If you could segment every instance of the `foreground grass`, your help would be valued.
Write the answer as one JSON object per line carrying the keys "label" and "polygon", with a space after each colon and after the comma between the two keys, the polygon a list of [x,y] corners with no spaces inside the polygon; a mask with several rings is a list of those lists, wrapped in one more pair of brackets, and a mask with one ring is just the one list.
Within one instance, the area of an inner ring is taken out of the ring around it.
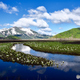
{"label": "foreground grass", "polygon": [[52,60],[48,60],[44,58],[34,56],[29,54],[25,54],[21,52],[17,52],[11,49],[11,48],[14,44],[18,44],[16,43],[0,43],[0,59],[2,59],[4,61],[19,62],[18,63],[30,65],[37,65],[48,66],[52,66],[53,65],[53,61]]}
{"label": "foreground grass", "polygon": [[66,44],[63,42],[26,42],[23,44],[29,46],[33,49],[39,51],[47,52],[52,53],[66,54],[73,55],[80,55],[80,45],[78,44]]}

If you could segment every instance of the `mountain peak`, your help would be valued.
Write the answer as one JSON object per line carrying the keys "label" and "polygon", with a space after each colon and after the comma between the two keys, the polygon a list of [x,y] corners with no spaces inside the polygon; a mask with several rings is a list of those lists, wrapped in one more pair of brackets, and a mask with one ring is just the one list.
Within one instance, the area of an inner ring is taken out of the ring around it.
{"label": "mountain peak", "polygon": [[29,28],[18,27],[14,26],[16,27],[12,27],[8,29],[1,29],[0,31],[0,35],[3,36],[10,36],[11,35],[19,37],[22,39],[30,39],[43,38],[48,38],[49,36],[42,35],[38,33],[37,32],[32,30]]}

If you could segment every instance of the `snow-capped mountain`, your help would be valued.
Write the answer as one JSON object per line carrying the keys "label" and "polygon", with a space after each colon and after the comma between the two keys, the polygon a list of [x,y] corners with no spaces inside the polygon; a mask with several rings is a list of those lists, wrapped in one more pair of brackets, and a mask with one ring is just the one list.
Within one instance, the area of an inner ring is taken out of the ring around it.
{"label": "snow-capped mountain", "polygon": [[3,37],[12,36],[10,35],[20,37],[22,39],[35,39],[40,38],[45,39],[43,38],[48,38],[50,36],[40,34],[28,28],[16,27],[11,27],[13,28],[5,29],[1,29],[0,32],[0,37]]}

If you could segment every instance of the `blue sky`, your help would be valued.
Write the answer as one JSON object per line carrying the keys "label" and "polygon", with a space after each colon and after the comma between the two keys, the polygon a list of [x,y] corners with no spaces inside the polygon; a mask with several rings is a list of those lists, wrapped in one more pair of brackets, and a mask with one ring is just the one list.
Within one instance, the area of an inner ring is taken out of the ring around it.
{"label": "blue sky", "polygon": [[80,27],[80,0],[0,0],[0,29],[14,27],[12,26],[22,27],[31,28],[31,29],[43,34],[45,34],[54,35],[67,30],[74,28]]}

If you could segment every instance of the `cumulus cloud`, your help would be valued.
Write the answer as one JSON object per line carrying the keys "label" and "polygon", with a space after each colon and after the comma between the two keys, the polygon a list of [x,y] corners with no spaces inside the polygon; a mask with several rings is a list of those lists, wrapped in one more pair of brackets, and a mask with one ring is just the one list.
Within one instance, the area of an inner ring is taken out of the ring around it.
{"label": "cumulus cloud", "polygon": [[72,12],[76,14],[80,14],[80,7],[77,8],[72,10]]}
{"label": "cumulus cloud", "polygon": [[20,18],[20,19],[12,24],[11,25],[11,26],[24,27],[28,27],[32,25],[35,26],[42,28],[43,27],[44,28],[49,26],[45,20],[41,19],[28,18]]}
{"label": "cumulus cloud", "polygon": [[36,10],[43,11],[47,11],[45,7],[44,6],[40,6],[36,8],[38,9]]}
{"label": "cumulus cloud", "polygon": [[[47,12],[47,10],[44,6],[40,6],[35,9],[32,9],[28,10],[28,14],[27,15],[25,14],[24,13],[23,17],[16,21],[12,24],[9,25],[13,26],[24,27],[34,26],[38,26],[36,27],[41,28],[37,31],[44,34],[51,34],[51,31],[50,33],[51,29],[49,27],[48,21],[54,23],[52,24],[66,23],[71,23],[71,22],[75,23],[75,24],[80,26],[80,7],[76,8],[77,9],[69,10],[68,8],[64,8],[64,9],[52,12],[51,13]],[[2,8],[0,5],[0,8],[5,9],[5,10],[10,8],[7,7],[7,5],[2,5]],[[14,7],[12,7],[12,10],[17,12],[18,10]],[[61,29],[63,28],[58,28]]]}
{"label": "cumulus cloud", "polygon": [[2,9],[6,12],[10,14],[18,12],[18,9],[15,7],[7,6],[9,5],[2,3],[4,2],[0,2],[0,9]]}
{"label": "cumulus cloud", "polygon": [[38,18],[49,20],[54,23],[56,24],[61,23],[65,23],[63,22],[70,23],[73,21],[75,24],[80,26],[80,22],[79,24],[80,20],[80,7],[76,8],[77,9],[70,10],[67,8],[65,8],[61,10],[55,11],[51,13],[48,13],[45,7],[44,6],[40,6],[35,9],[32,9],[28,10],[29,14],[24,16],[27,17],[36,18],[40,19]]}

